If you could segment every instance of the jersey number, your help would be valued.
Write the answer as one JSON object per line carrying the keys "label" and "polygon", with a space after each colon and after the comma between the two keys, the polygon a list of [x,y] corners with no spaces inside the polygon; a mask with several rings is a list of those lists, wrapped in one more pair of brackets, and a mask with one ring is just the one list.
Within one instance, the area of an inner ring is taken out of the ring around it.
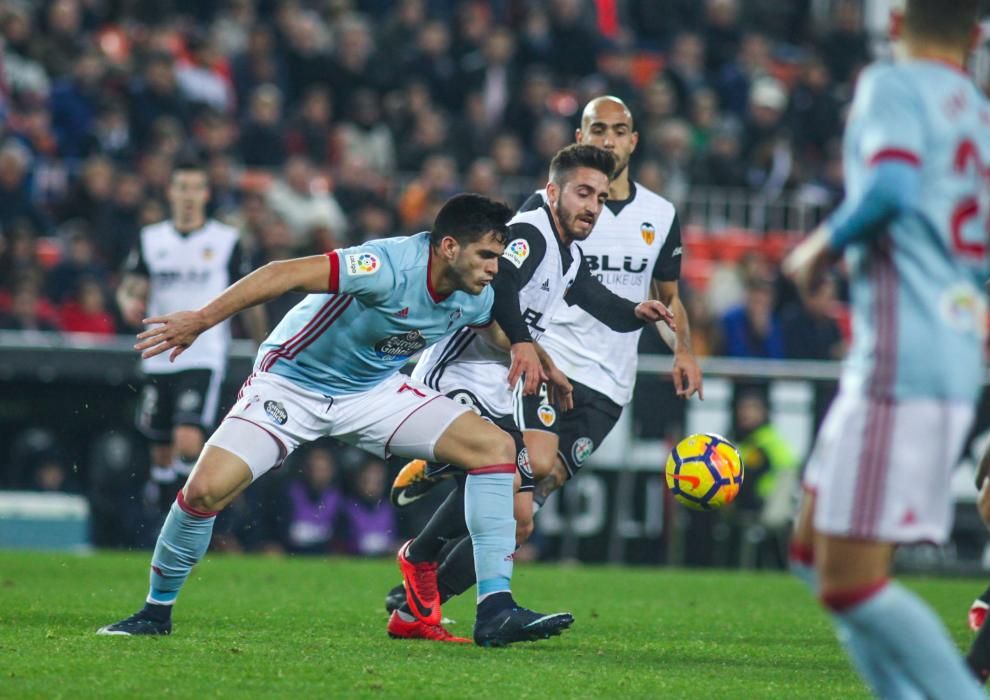
{"label": "jersey number", "polygon": [[[958,202],[951,215],[950,226],[953,247],[961,254],[968,257],[983,258],[987,251],[987,239],[990,235],[990,211],[988,211],[983,231],[976,235],[964,236],[964,227],[982,214],[980,200],[975,196],[968,196]],[[953,162],[954,173],[965,173],[972,162],[977,173],[983,177],[990,186],[990,167],[985,167],[975,144],[967,138],[959,143]]]}

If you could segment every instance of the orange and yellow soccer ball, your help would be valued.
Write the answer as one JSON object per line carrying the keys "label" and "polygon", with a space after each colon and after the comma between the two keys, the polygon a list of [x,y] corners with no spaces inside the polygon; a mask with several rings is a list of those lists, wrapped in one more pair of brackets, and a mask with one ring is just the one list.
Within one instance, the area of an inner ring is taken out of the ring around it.
{"label": "orange and yellow soccer ball", "polygon": [[744,468],[740,454],[733,444],[723,437],[712,433],[701,433],[689,436],[678,443],[667,459],[665,470],[667,485],[675,499],[687,507],[698,510],[714,510],[731,503],[737,496],[743,482]]}

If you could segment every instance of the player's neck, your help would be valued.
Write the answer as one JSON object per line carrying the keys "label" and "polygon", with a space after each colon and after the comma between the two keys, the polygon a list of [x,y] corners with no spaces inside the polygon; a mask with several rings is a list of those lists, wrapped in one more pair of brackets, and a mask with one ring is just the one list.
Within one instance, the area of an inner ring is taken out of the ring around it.
{"label": "player's neck", "polygon": [[448,296],[454,292],[456,288],[449,274],[449,266],[435,253],[431,256],[428,273],[429,286],[435,296],[444,297]]}
{"label": "player's neck", "polygon": [[554,231],[562,245],[566,247],[569,247],[573,240],[567,233],[560,221],[555,206],[546,207],[549,211]]}
{"label": "player's neck", "polygon": [[173,226],[178,233],[186,235],[202,228],[206,222],[205,216],[194,219],[186,219],[180,220],[173,217],[172,222]]}
{"label": "player's neck", "polygon": [[965,72],[965,64],[966,52],[956,47],[949,47],[908,37],[903,40],[904,53],[908,59],[933,61],[948,64],[960,70]]}
{"label": "player's neck", "polygon": [[630,184],[628,167],[626,167],[617,177],[610,182],[609,187],[609,200],[623,201],[629,198],[630,194]]}

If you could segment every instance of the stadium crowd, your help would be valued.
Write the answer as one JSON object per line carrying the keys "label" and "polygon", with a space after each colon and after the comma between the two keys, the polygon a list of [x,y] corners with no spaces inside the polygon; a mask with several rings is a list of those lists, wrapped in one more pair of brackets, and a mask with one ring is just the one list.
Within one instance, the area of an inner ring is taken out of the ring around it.
{"label": "stadium crowd", "polygon": [[[810,0],[778,4],[761,0],[629,0],[623,1],[402,0],[395,2],[232,0],[144,3],[103,0],[1,1],[0,9],[0,328],[132,334],[116,307],[112,288],[141,227],[167,216],[163,193],[175,155],[193,149],[208,165],[213,195],[211,214],[238,227],[255,263],[427,228],[438,205],[453,192],[472,189],[517,204],[543,181],[549,156],[571,140],[581,106],[590,96],[613,93],[630,103],[642,138],[633,163],[634,177],[678,204],[703,188],[742,188],[771,200],[791,191],[831,206],[841,194],[838,136],[855,72],[871,57],[860,1],[834,0],[825,23],[815,18]],[[743,265],[716,271],[692,303],[701,353],[834,358],[840,346],[806,342],[822,311],[790,308],[776,288],[776,266],[757,250]],[[831,288],[822,290],[825,317],[835,305]],[[273,323],[286,309],[268,309]]]}

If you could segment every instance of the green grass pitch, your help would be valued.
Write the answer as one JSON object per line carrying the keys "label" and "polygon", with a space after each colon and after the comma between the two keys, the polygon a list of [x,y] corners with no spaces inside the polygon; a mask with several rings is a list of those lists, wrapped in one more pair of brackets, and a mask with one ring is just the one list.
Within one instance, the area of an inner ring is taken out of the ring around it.
{"label": "green grass pitch", "polygon": [[[0,552],[0,698],[63,697],[254,697],[565,698],[850,698],[869,697],[837,646],[827,620],[803,588],[784,574],[522,564],[516,567],[514,588],[519,601],[542,612],[572,610],[577,622],[563,637],[498,649],[387,638],[383,594],[400,579],[392,561],[209,556],[194,571],[178,603],[171,638],[97,637],[93,631],[138,609],[146,591],[148,553],[101,553],[89,556]],[[937,609],[962,649],[970,642],[964,614],[984,581],[910,578],[907,583]],[[469,637],[473,619],[473,593],[444,606],[453,632]]]}

